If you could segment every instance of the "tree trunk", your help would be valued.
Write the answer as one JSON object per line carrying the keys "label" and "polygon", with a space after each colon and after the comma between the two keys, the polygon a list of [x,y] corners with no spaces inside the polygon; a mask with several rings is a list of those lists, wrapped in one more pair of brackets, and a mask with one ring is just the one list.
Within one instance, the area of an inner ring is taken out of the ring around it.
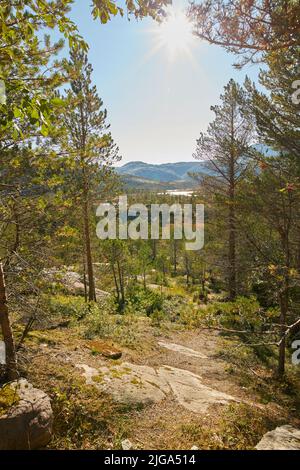
{"label": "tree trunk", "polygon": [[174,270],[174,274],[177,274],[177,242],[174,238],[173,243],[173,262]]}
{"label": "tree trunk", "polygon": [[229,299],[234,300],[236,296],[237,291],[236,286],[236,247],[235,224],[235,217],[233,204],[234,204],[233,200],[230,200],[229,217],[229,249],[228,253],[229,259]]}
{"label": "tree trunk", "polygon": [[155,239],[151,241],[152,258],[153,261],[156,260],[157,254],[157,239],[156,241]]}
{"label": "tree trunk", "polygon": [[6,357],[6,366],[8,378],[10,380],[14,380],[18,378],[17,367],[16,355],[14,341],[11,327],[9,319],[8,309],[7,304],[6,289],[2,263],[0,263],[0,323],[3,337],[5,345]]}
{"label": "tree trunk", "polygon": [[190,284],[190,269],[189,260],[186,254],[185,256],[185,260],[186,276],[186,285],[189,286]]}
{"label": "tree trunk", "polygon": [[235,143],[235,137],[234,114],[235,104],[233,101],[231,108],[231,148],[229,164],[229,224],[229,236],[228,255],[229,269],[228,274],[229,294],[229,298],[231,301],[235,299],[237,294],[236,275],[236,237],[235,204],[235,188],[236,190],[235,171],[236,154]]}
{"label": "tree trunk", "polygon": [[279,347],[278,369],[278,373],[279,377],[283,376],[285,372],[286,343],[285,333],[286,331],[286,324],[288,312],[289,304],[290,277],[290,256],[289,233],[289,224],[285,219],[284,224],[286,229],[284,234],[282,236],[282,242],[283,248],[285,252],[285,271],[283,288],[279,298],[280,302],[280,329],[281,341]]}
{"label": "tree trunk", "polygon": [[118,260],[117,262],[118,274],[119,280],[120,296],[121,300],[120,305],[121,309],[123,309],[125,305],[125,293],[124,280],[123,269],[120,264]]}
{"label": "tree trunk", "polygon": [[229,172],[229,214],[228,212],[229,220],[229,224],[228,255],[228,276],[229,298],[230,300],[234,300],[236,296],[237,291],[236,282],[236,237],[235,214],[235,171],[234,167],[235,163],[234,156],[234,152],[232,149],[232,155],[230,163]]}
{"label": "tree trunk", "polygon": [[288,308],[288,293],[285,288],[283,293],[281,294],[280,299],[280,331],[281,341],[279,346],[278,369],[278,373],[279,377],[283,376],[285,372],[285,366],[286,344],[286,340],[284,336],[285,335],[286,327],[286,320]]}
{"label": "tree trunk", "polygon": [[117,297],[117,301],[119,305],[120,303],[120,291],[117,278],[115,269],[114,262],[112,262],[111,265],[112,270],[113,274],[114,281],[116,290]]}
{"label": "tree trunk", "polygon": [[88,291],[87,284],[86,267],[86,257],[84,252],[83,257],[83,274],[84,292],[85,302],[89,301],[88,300]]}
{"label": "tree trunk", "polygon": [[87,196],[85,196],[84,201],[83,207],[84,229],[85,248],[86,256],[87,277],[88,279],[88,301],[96,301],[94,274],[92,258],[91,245],[90,231],[89,220],[89,206]]}

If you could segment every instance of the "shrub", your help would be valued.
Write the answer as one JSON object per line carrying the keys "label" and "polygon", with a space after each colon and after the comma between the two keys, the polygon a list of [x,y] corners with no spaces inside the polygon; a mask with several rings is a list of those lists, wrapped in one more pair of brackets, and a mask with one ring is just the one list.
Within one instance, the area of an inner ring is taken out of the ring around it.
{"label": "shrub", "polygon": [[234,302],[217,302],[208,306],[206,312],[206,319],[213,324],[219,324],[225,327],[233,327],[249,329],[259,328],[263,325],[265,316],[258,302],[255,297],[238,297]]}
{"label": "shrub", "polygon": [[80,319],[86,316],[92,308],[90,304],[86,303],[83,297],[79,296],[69,296],[58,294],[45,299],[45,302],[51,314],[58,315],[69,318]]}
{"label": "shrub", "polygon": [[163,294],[149,289],[145,289],[138,285],[134,285],[128,289],[127,298],[127,305],[125,311],[135,314],[145,315],[150,316],[154,311],[161,310],[162,308],[164,298]]}

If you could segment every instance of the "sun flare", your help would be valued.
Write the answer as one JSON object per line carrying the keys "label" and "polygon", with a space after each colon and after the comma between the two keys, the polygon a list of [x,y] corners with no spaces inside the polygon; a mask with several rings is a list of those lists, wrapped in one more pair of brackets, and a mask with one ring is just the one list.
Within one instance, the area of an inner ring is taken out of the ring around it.
{"label": "sun flare", "polygon": [[184,12],[175,10],[170,10],[167,15],[166,19],[158,26],[157,32],[159,47],[166,49],[170,58],[173,58],[180,54],[189,54],[194,39],[193,32],[193,26]]}

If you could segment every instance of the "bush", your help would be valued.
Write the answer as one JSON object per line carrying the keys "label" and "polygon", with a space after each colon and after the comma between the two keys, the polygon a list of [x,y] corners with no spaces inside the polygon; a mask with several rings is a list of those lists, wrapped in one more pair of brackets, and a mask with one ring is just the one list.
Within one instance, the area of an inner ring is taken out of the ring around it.
{"label": "bush", "polygon": [[163,294],[154,291],[149,289],[145,289],[138,285],[134,285],[128,289],[127,298],[127,304],[124,312],[129,312],[135,314],[145,315],[150,316],[154,311],[161,310],[162,308],[164,298]]}
{"label": "bush", "polygon": [[233,327],[247,329],[259,328],[263,326],[265,315],[263,315],[263,311],[255,297],[238,297],[234,302],[217,302],[208,306],[206,312],[206,319],[213,324],[219,324],[225,327]]}
{"label": "bush", "polygon": [[84,321],[84,337],[88,339],[94,339],[95,337],[117,341],[119,344],[130,347],[137,347],[138,327],[138,320],[137,316],[128,314],[115,314],[113,315],[102,309],[94,309],[86,318]]}
{"label": "bush", "polygon": [[47,308],[52,315],[57,315],[69,318],[80,319],[85,317],[89,313],[92,308],[90,304],[86,303],[83,297],[79,296],[69,296],[58,294],[43,300],[47,303]]}

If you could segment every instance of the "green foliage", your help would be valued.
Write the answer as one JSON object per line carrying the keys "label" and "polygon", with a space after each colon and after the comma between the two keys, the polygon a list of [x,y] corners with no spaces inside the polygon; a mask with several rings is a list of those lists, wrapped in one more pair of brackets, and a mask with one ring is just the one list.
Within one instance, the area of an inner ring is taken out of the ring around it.
{"label": "green foliage", "polygon": [[154,310],[151,315],[151,321],[152,325],[156,327],[160,327],[162,323],[162,322],[166,320],[166,316],[164,312],[161,310]]}
{"label": "green foliage", "polygon": [[20,400],[20,398],[16,389],[8,384],[7,384],[0,388],[0,417],[8,411],[12,406],[17,405]]}
{"label": "green foliage", "polygon": [[150,316],[154,311],[161,310],[162,308],[164,296],[158,292],[149,289],[145,289],[137,284],[133,284],[128,290],[127,298],[126,311],[130,311],[136,314]]}
{"label": "green foliage", "polygon": [[95,305],[86,303],[83,297],[79,296],[68,296],[60,294],[57,294],[47,299],[47,305],[49,310],[52,315],[60,315],[72,319],[81,319],[87,315],[90,311],[95,309]]}
{"label": "green foliage", "polygon": [[226,327],[234,327],[237,329],[243,328],[248,329],[258,328],[262,326],[264,322],[263,312],[258,302],[255,297],[238,297],[234,302],[217,302],[208,306],[206,312],[206,318],[209,323]]}
{"label": "green foliage", "polygon": [[226,448],[240,450],[253,449],[256,444],[265,433],[272,428],[272,424],[268,418],[259,410],[254,410],[251,406],[244,404],[230,404],[225,410],[222,416],[220,424],[220,434]]}
{"label": "green foliage", "polygon": [[137,329],[138,325],[138,318],[136,315],[126,314],[111,314],[103,308],[94,308],[86,318],[84,321],[83,330],[83,336],[88,339],[103,338],[112,339],[122,345],[135,349],[137,346],[138,333]]}
{"label": "green foliage", "polygon": [[60,104],[47,95],[46,90],[58,86],[64,81],[65,77],[62,72],[60,76],[52,71],[60,66],[54,63],[47,68],[50,57],[58,53],[63,45],[62,39],[52,46],[48,35],[45,40],[45,48],[41,47],[38,35],[41,31],[57,28],[63,37],[67,39],[71,45],[87,48],[86,44],[78,33],[77,27],[67,16],[72,0],[43,1],[37,0],[22,0],[15,2],[12,6],[10,1],[4,0],[0,7],[0,29],[1,33],[0,46],[0,79],[5,83],[6,98],[0,105],[1,116],[0,127],[0,139],[2,132],[11,133],[12,138],[16,140],[23,135],[22,127],[29,122],[33,126],[39,128],[42,135],[47,135],[51,117],[54,107]]}
{"label": "green foliage", "polygon": [[[125,0],[126,9],[128,15],[132,15],[136,18],[142,18],[146,16],[150,16],[153,18],[158,18],[163,12],[162,8],[171,2],[168,0],[157,0],[154,2],[147,0]],[[118,14],[124,16],[125,12],[123,7],[119,6],[114,0],[93,0],[92,13],[94,19],[100,19],[101,23],[105,24]]]}

